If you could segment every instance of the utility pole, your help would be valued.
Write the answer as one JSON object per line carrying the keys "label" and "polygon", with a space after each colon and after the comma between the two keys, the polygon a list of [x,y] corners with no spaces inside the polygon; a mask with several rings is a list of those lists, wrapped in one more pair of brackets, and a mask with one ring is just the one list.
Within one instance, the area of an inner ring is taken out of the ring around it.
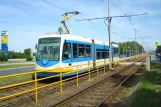
{"label": "utility pole", "polygon": [[111,52],[112,53],[111,39],[110,35],[110,31],[111,22],[110,11],[110,0],[108,0],[108,30],[109,44],[109,68],[112,68],[112,61],[111,63],[112,59],[111,61],[112,56]]}
{"label": "utility pole", "polygon": [[142,55],[143,53],[143,38],[141,38],[142,40]]}
{"label": "utility pole", "polygon": [[136,29],[134,29],[135,31],[135,56],[137,54],[136,45]]}
{"label": "utility pole", "polygon": [[[108,0],[108,17],[95,18],[85,19],[78,20],[78,19],[75,21],[88,21],[92,20],[105,19],[104,22],[108,27],[108,31],[109,41],[109,55],[110,53],[109,58],[109,67],[112,68],[111,64],[112,65],[111,61],[112,63],[111,57],[112,59],[112,52],[111,54],[112,50],[111,41],[110,35],[110,31],[111,23],[112,18],[127,17],[131,17],[130,18],[134,16],[148,15],[147,14],[149,13],[139,14],[130,15],[116,16],[110,16],[110,0]],[[105,22],[105,20],[108,20],[108,26]]]}
{"label": "utility pole", "polygon": [[142,55],[143,53],[143,38],[152,38],[150,37],[138,37],[142,39]]}

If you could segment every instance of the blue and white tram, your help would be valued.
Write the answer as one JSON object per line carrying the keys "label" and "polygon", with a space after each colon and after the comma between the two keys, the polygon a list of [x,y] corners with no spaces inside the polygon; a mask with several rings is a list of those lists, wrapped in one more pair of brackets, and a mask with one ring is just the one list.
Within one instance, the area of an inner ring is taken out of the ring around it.
{"label": "blue and white tram", "polygon": [[[44,77],[54,75],[59,73],[61,71],[57,68],[64,68],[63,71],[64,72],[71,72],[76,69],[76,65],[83,65],[78,68],[81,69],[88,68],[88,64],[90,64],[90,66],[94,66],[95,65],[91,63],[98,63],[99,67],[100,67],[104,64],[104,60],[107,60],[108,62],[109,52],[109,48],[108,43],[103,42],[96,40],[88,38],[76,36],[74,36],[70,34],[52,34],[48,35],[45,35],[39,38],[38,43],[37,51],[36,64],[35,66],[36,70],[42,69],[40,70],[45,70],[46,72],[37,73],[39,77]],[[113,56],[112,54],[113,59],[119,59],[118,50],[118,45],[114,44],[112,50]],[[64,75],[67,76],[75,75],[75,73],[71,73],[69,74]],[[88,71],[86,70],[82,70],[78,73],[82,73]]]}

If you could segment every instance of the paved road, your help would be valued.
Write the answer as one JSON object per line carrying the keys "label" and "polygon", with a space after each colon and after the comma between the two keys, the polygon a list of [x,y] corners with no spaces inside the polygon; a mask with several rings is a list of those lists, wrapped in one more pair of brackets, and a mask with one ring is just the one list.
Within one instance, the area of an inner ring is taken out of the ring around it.
{"label": "paved road", "polygon": [[9,62],[25,62],[27,60],[25,59],[8,59]]}
{"label": "paved road", "polygon": [[25,72],[29,72],[34,71],[34,66],[32,67],[28,67],[18,68],[14,68],[13,70],[13,68],[5,70],[0,70],[0,76],[8,75],[13,74],[21,73]]}
{"label": "paved road", "polygon": [[35,64],[35,62],[18,62],[14,63],[8,63],[0,64],[0,66],[13,65],[24,64],[24,65],[27,64]]}

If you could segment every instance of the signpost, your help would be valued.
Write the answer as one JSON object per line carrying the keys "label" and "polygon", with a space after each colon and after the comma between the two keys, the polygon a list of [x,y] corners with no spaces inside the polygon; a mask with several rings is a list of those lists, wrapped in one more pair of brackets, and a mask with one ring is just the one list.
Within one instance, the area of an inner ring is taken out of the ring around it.
{"label": "signpost", "polygon": [[[8,56],[8,31],[6,30],[2,31],[1,32],[1,53],[7,56]],[[6,61],[8,61],[8,58],[6,56]]]}

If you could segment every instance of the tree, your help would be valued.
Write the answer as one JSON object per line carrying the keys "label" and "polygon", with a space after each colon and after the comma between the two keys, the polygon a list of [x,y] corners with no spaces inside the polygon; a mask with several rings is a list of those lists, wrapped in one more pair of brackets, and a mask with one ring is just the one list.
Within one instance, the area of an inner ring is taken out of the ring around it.
{"label": "tree", "polygon": [[156,53],[161,53],[161,45],[158,45],[156,49]]}
{"label": "tree", "polygon": [[4,54],[0,54],[0,61],[7,61],[8,57],[8,56]]}
{"label": "tree", "polygon": [[31,49],[29,48],[24,50],[25,57],[27,61],[32,61],[33,59],[31,56]]}
{"label": "tree", "polygon": [[31,56],[31,49],[29,48],[27,49],[26,50],[25,48],[24,53],[26,57],[28,56]]}
{"label": "tree", "polygon": [[60,27],[59,26],[58,31],[61,35],[63,33],[63,29]]}
{"label": "tree", "polygon": [[[135,41],[129,41],[125,42],[120,42],[119,45],[120,49],[120,53],[123,54],[124,53],[125,54],[127,50],[129,50],[133,51],[134,54],[135,52]],[[142,51],[142,45],[140,45],[137,41],[136,43],[136,48],[137,52],[141,53]]]}
{"label": "tree", "polygon": [[8,54],[8,59],[18,59],[16,58],[21,59],[25,58],[25,57],[24,53],[12,51],[9,51]]}
{"label": "tree", "polygon": [[33,56],[36,56],[36,53],[34,51]]}

